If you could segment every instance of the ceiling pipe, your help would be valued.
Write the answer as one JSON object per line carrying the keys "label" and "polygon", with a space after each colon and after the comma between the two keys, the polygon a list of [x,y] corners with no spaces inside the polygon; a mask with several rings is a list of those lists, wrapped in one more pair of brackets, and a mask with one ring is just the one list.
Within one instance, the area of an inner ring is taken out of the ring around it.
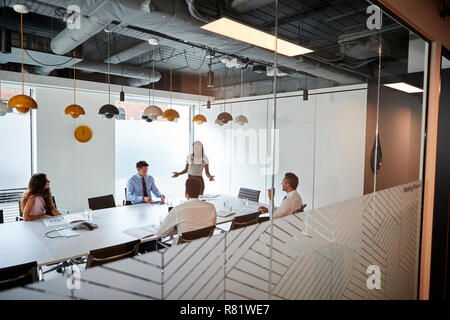
{"label": "ceiling pipe", "polygon": [[238,14],[242,14],[248,12],[266,5],[273,4],[275,0],[233,0],[230,5],[229,7],[231,11]]}
{"label": "ceiling pipe", "polygon": [[111,56],[109,59],[107,58],[103,61],[108,64],[108,59],[111,64],[118,64],[127,61],[150,51],[154,46],[152,46],[147,42],[142,42],[137,45]]}
{"label": "ceiling pipe", "polygon": [[[160,80],[161,75],[158,71],[154,70],[154,78],[152,69],[148,68],[142,68],[138,66],[131,66],[129,65],[125,66],[115,65],[110,65],[110,74],[113,75],[143,80],[143,83],[147,84],[152,82],[156,82]],[[108,74],[108,66],[105,62],[89,61],[84,60],[76,64],[77,69],[89,72],[98,72]]]}
{"label": "ceiling pipe", "polygon": [[[103,30],[103,26],[114,20],[120,21],[122,30],[128,30],[127,25],[134,26],[148,30],[156,30],[160,33],[190,42],[200,44],[226,52],[235,53],[253,60],[273,61],[273,52],[209,32],[200,28],[203,24],[190,14],[185,0],[154,0],[150,1],[134,0],[92,0],[88,1],[74,0],[65,1],[45,0],[38,1],[54,5],[62,5],[73,4],[80,5],[82,14],[87,14],[92,20],[82,20],[81,30],[66,28],[51,41],[52,50],[60,54],[68,52],[99,32]],[[343,84],[351,84],[360,82],[364,78],[349,71],[340,70],[326,64],[311,60],[307,56],[292,58],[279,55],[278,62],[280,66],[285,66],[300,72],[305,72]],[[266,1],[262,1],[257,5],[260,6]],[[87,26],[82,21],[88,21]]]}

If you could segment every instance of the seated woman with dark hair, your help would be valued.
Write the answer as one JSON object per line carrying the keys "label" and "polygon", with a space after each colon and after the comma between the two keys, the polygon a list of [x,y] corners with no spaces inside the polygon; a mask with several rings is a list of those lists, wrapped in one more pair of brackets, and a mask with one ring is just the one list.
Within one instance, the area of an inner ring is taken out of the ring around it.
{"label": "seated woman with dark hair", "polygon": [[23,219],[27,221],[32,220],[48,217],[50,215],[56,216],[61,214],[55,207],[50,189],[50,182],[45,174],[41,173],[35,173],[31,178],[29,182],[28,189],[24,195],[20,205],[23,213]]}

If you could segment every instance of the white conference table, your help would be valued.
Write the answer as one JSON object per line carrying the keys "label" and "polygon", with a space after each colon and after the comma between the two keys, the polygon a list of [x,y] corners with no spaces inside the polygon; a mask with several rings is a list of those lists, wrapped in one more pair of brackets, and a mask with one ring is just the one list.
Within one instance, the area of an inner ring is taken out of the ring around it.
{"label": "white conference table", "polygon": [[[168,208],[166,204],[160,205],[152,205],[144,203],[135,205],[111,208],[93,211],[92,222],[97,224],[98,228],[91,231],[85,230],[75,230],[81,235],[67,238],[62,237],[54,238],[48,238],[45,233],[68,225],[63,225],[47,227],[42,220],[24,221],[0,224],[0,268],[3,268],[37,260],[38,266],[44,266],[83,256],[87,256],[90,251],[135,240],[140,238],[123,233],[130,228],[138,228],[152,224],[159,225],[168,213]],[[228,211],[231,207],[235,214],[225,217],[217,217],[217,224],[231,222],[234,217],[247,214],[251,212],[256,212],[258,207],[265,204],[249,201],[246,207],[242,199],[225,195],[220,195],[214,198],[205,198],[205,200],[214,204],[217,211]],[[144,242],[154,240],[156,236],[151,236],[140,240]],[[58,235],[55,231],[51,236]]]}

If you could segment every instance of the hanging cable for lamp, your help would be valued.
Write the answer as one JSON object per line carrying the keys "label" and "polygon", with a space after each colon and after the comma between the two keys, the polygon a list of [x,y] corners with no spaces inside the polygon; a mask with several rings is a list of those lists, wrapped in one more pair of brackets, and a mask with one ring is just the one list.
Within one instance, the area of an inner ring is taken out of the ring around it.
{"label": "hanging cable for lamp", "polygon": [[[32,56],[27,49],[24,49],[22,45],[22,50],[26,53],[29,58],[36,63],[43,66],[54,67],[55,67],[67,64],[68,63],[72,60],[72,57],[70,57],[67,61],[60,63],[54,64],[50,64],[42,62]],[[17,24],[14,19],[14,25],[20,29],[21,31],[21,36],[23,39],[22,22],[22,15],[21,18],[21,25],[19,26],[17,26]],[[6,9],[6,5],[4,0],[4,6]],[[3,23],[6,23],[6,19],[3,17],[5,22]],[[21,42],[22,43],[23,43],[22,39]],[[5,27],[4,24],[3,27]]]}
{"label": "hanging cable for lamp", "polygon": [[9,99],[8,103],[8,107],[12,108],[16,108],[17,111],[21,113],[27,113],[30,109],[34,109],[39,108],[35,100],[29,96],[25,96],[24,83],[24,57],[23,24],[23,12],[24,8],[20,8],[20,34],[21,40],[20,38],[21,48],[21,69],[22,91],[22,95],[16,95]]}
{"label": "hanging cable for lamp", "polygon": [[76,90],[75,73],[75,47],[73,50],[73,69],[74,85],[74,104],[76,104]]}
{"label": "hanging cable for lamp", "polygon": [[184,50],[184,56],[187,67],[194,71],[198,71],[203,66],[205,59],[206,56],[203,57],[203,60],[202,60],[197,68],[192,68],[189,63],[186,55],[186,50]]}
{"label": "hanging cable for lamp", "polygon": [[108,37],[108,102],[110,105],[110,33],[109,29],[107,33]]}
{"label": "hanging cable for lamp", "polygon": [[170,63],[170,109],[172,106],[172,58],[174,50],[171,47]]}

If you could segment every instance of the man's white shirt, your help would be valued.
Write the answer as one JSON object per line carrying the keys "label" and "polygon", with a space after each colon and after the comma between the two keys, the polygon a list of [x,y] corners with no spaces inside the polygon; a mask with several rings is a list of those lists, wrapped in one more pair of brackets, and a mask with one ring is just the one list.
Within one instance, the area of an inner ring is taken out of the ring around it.
{"label": "man's white shirt", "polygon": [[282,217],[293,213],[297,210],[300,209],[303,204],[302,199],[299,193],[295,190],[292,191],[287,193],[285,198],[283,200],[280,205],[275,211],[273,216],[276,218]]}
{"label": "man's white shirt", "polygon": [[159,237],[163,237],[172,234],[173,227],[176,227],[179,235],[183,233],[208,227],[216,224],[216,211],[214,205],[205,201],[202,201],[196,198],[192,198],[187,201],[173,208],[161,224],[156,235]]}

